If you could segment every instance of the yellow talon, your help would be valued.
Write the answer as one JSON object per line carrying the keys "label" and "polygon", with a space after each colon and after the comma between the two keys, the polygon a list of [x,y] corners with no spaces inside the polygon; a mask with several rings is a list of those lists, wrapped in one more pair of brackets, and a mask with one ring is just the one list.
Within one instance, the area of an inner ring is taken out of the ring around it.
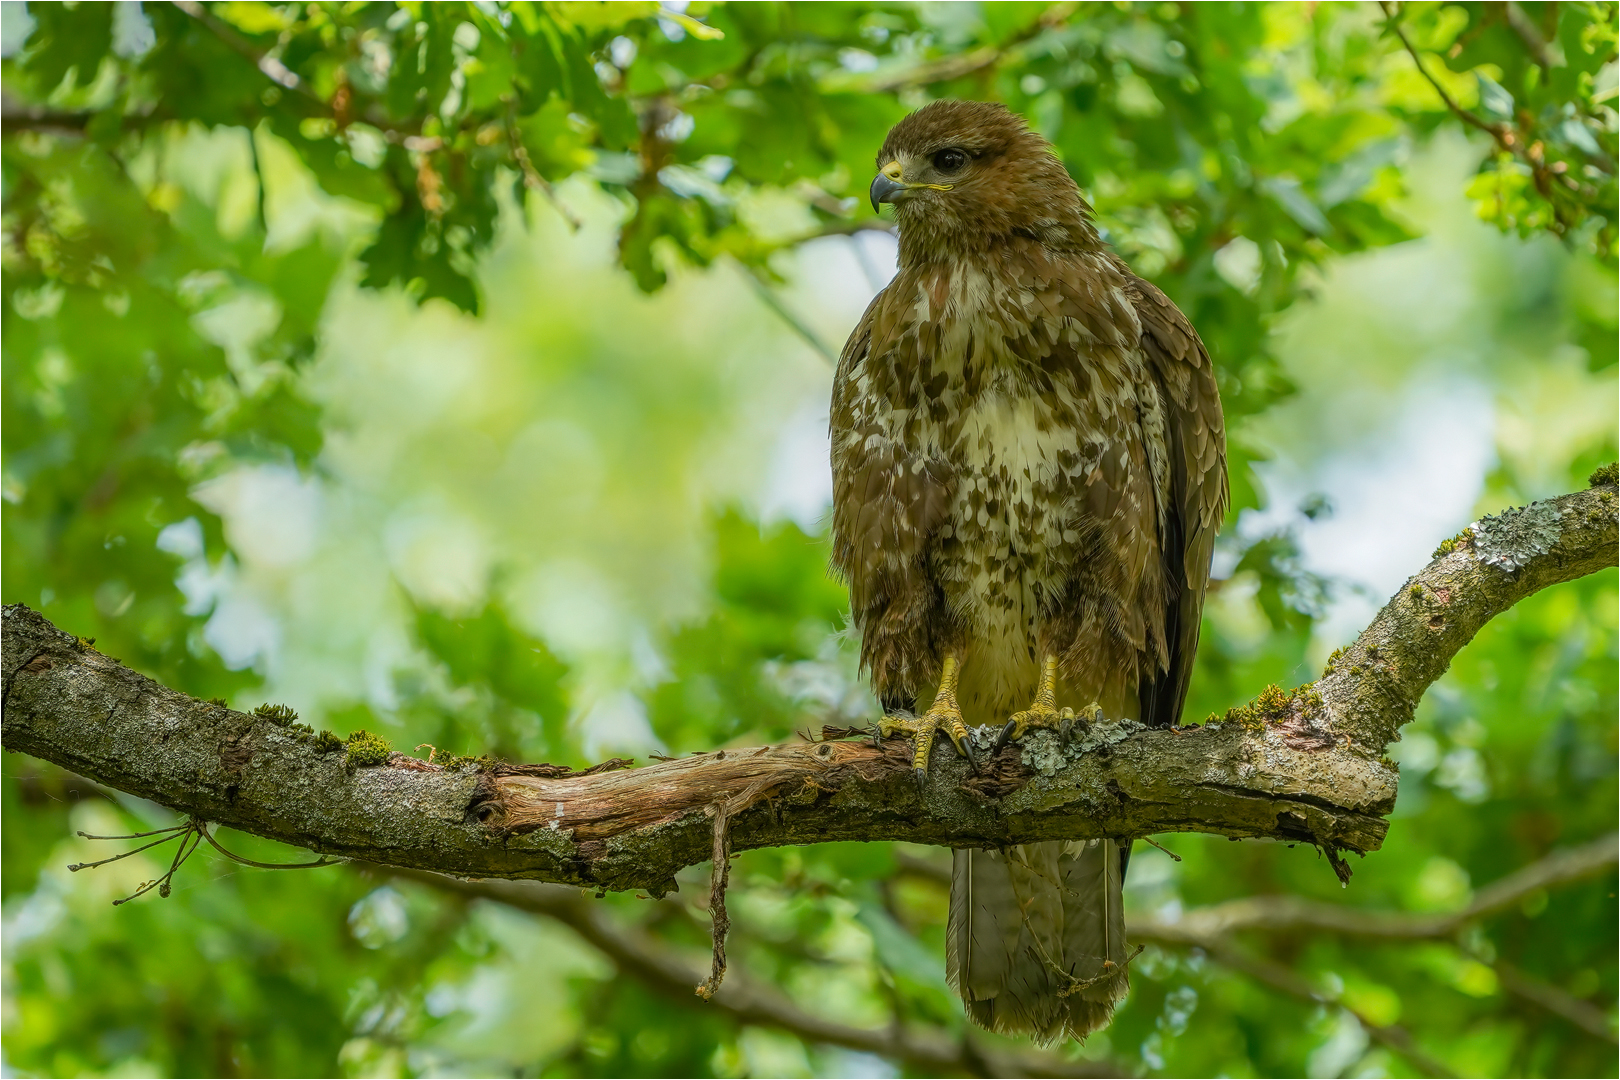
{"label": "yellow talon", "polygon": [[[1055,694],[1058,662],[1056,656],[1048,654],[1043,660],[1042,671],[1035,699],[1029,709],[1013,714],[999,736],[992,752],[998,752],[1007,742],[1020,739],[1032,728],[1057,729],[1061,722],[1076,719],[1076,713],[1071,708],[1057,709]],[[1101,717],[1102,709],[1094,702],[1080,710],[1079,716],[1091,723]]]}
{"label": "yellow talon", "polygon": [[972,752],[968,733],[956,700],[956,689],[961,666],[956,656],[947,656],[943,660],[939,690],[931,707],[919,718],[883,716],[878,722],[880,737],[887,738],[897,734],[905,734],[914,737],[913,773],[920,787],[925,782],[932,745],[936,733],[942,729],[976,773],[979,767]]}

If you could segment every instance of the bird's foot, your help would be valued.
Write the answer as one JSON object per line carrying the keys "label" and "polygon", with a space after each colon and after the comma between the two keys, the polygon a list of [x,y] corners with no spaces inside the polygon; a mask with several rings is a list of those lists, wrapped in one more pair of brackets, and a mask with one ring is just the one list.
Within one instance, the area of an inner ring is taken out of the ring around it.
{"label": "bird's foot", "polygon": [[930,754],[936,733],[943,731],[974,771],[978,772],[978,763],[972,752],[969,734],[954,698],[943,695],[922,717],[890,716],[886,715],[878,721],[879,738],[888,738],[898,734],[910,736],[914,740],[913,775],[920,789],[925,784]]}
{"label": "bird's foot", "polygon": [[1055,730],[1063,738],[1067,738],[1077,722],[1088,727],[1102,717],[1101,707],[1095,701],[1077,712],[1070,708],[1057,709],[1051,702],[1038,700],[1031,708],[1014,714],[999,734],[992,753],[997,753],[1007,742],[1019,740],[1031,729]]}

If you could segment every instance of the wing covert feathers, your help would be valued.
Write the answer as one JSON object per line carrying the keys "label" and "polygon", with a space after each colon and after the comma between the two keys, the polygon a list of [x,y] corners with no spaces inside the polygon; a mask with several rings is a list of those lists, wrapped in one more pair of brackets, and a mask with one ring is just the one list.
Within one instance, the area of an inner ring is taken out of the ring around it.
{"label": "wing covert feathers", "polygon": [[1173,726],[1179,722],[1193,665],[1215,538],[1226,513],[1229,499],[1223,416],[1213,365],[1207,351],[1186,316],[1154,285],[1134,276],[1121,262],[1142,327],[1141,348],[1165,405],[1170,464],[1169,489],[1160,540],[1169,592],[1166,627],[1169,661],[1164,671],[1144,675],[1140,690],[1143,722],[1153,726]]}

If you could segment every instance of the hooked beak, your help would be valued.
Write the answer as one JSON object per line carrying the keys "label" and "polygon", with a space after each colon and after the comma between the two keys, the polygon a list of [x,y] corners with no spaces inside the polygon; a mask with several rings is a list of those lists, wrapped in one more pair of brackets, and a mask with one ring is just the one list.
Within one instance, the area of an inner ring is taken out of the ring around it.
{"label": "hooked beak", "polygon": [[907,190],[909,185],[895,180],[881,172],[874,179],[870,188],[870,200],[875,213],[878,209],[880,204],[884,202],[894,202],[893,195],[897,192]]}

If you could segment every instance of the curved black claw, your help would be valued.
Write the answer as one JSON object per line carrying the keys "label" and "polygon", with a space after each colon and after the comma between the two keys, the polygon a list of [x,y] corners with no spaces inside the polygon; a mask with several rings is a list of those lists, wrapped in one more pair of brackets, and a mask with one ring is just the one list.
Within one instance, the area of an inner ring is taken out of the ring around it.
{"label": "curved black claw", "polygon": [[1017,720],[1009,720],[1002,730],[999,734],[992,750],[992,756],[999,753],[1003,747],[1012,737],[1017,725]]}
{"label": "curved black claw", "polygon": [[926,790],[927,772],[925,768],[914,768],[912,773],[919,795]]}
{"label": "curved black claw", "polygon": [[966,759],[969,765],[971,772],[976,776],[981,774],[981,769],[972,745],[970,739],[964,739],[961,749],[962,754]]}

